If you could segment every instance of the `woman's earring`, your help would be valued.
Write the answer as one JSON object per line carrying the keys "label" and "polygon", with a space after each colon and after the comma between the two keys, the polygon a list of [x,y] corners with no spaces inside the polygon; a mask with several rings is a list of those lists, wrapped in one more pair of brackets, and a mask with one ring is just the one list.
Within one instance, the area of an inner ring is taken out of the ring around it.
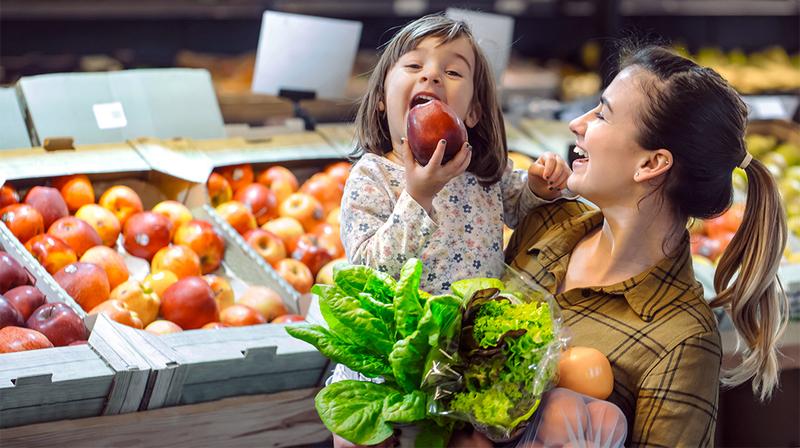
{"label": "woman's earring", "polygon": [[638,177],[639,176],[639,172],[638,171],[636,172],[634,177]]}

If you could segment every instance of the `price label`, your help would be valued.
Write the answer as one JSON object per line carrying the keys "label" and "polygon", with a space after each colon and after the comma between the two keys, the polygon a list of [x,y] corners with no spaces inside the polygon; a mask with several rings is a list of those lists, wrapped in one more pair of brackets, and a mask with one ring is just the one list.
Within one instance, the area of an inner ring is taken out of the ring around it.
{"label": "price label", "polygon": [[122,128],[127,127],[127,121],[122,104],[119,102],[114,102],[112,103],[106,103],[94,104],[92,107],[98,128],[102,130]]}

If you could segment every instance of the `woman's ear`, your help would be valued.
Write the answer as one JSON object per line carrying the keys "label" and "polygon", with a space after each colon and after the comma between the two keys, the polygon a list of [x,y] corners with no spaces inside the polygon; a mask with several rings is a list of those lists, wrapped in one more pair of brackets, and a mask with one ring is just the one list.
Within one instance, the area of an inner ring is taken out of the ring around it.
{"label": "woman's ear", "polygon": [[638,182],[648,181],[668,172],[673,167],[673,158],[671,152],[665,148],[652,151],[647,151],[637,167],[637,171],[634,175],[634,180]]}
{"label": "woman's ear", "polygon": [[379,101],[377,107],[378,105],[378,110],[381,112],[385,112],[385,105],[383,101],[381,101],[383,100]]}

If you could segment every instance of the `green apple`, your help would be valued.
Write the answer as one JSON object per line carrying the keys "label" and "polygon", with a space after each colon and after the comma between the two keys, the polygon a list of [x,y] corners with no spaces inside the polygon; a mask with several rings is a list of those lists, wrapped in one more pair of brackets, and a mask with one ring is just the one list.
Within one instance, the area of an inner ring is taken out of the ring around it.
{"label": "green apple", "polygon": [[800,147],[797,146],[790,143],[783,143],[773,150],[774,152],[783,156],[788,166],[795,166],[800,165]]}

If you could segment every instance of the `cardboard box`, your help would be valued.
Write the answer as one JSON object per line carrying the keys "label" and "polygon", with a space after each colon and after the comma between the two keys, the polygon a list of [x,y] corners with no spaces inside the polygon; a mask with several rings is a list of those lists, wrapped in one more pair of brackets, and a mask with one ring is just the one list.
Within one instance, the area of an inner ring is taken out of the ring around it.
{"label": "cardboard box", "polygon": [[0,121],[0,150],[6,149],[30,147],[31,143],[26,124],[25,123],[22,109],[19,103],[15,89],[11,88],[0,88],[0,117],[3,117]]}

